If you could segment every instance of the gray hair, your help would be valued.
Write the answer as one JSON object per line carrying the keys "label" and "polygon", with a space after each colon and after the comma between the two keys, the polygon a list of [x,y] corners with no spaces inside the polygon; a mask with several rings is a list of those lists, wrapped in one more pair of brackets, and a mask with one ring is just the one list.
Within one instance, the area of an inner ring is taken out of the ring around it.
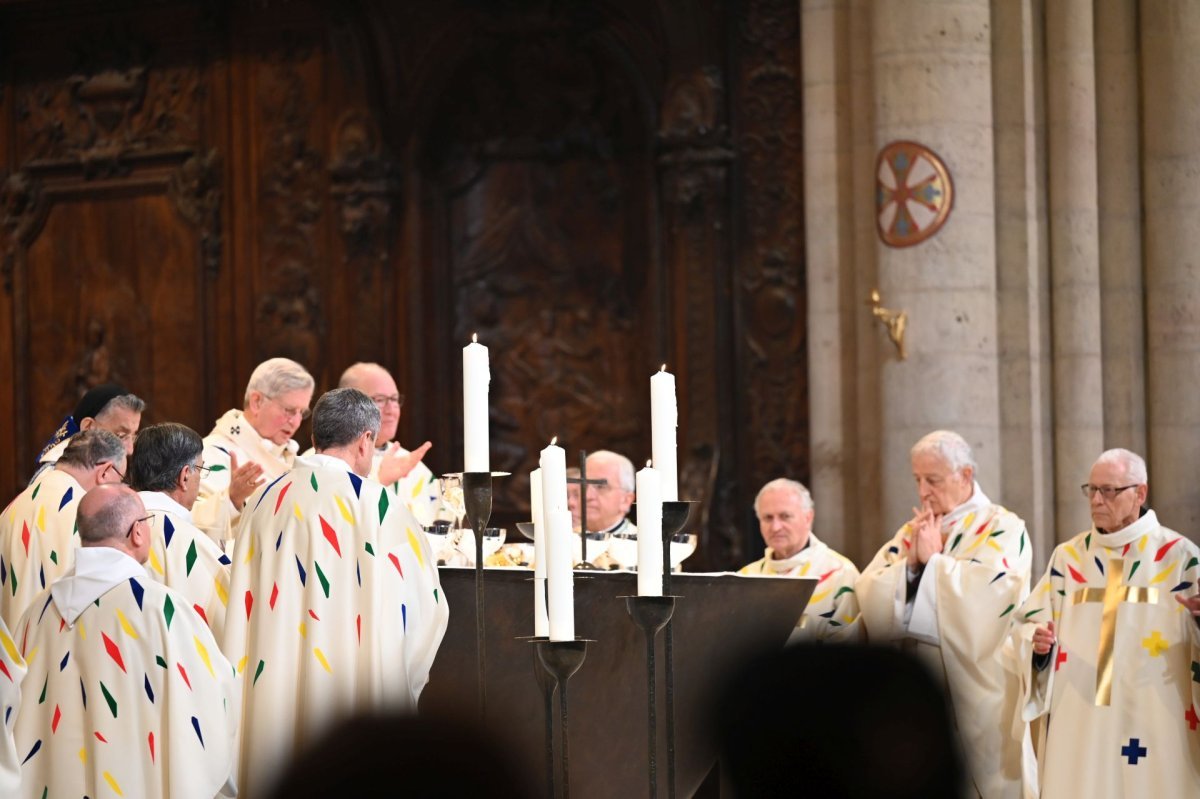
{"label": "gray hair", "polygon": [[89,469],[103,463],[122,463],[126,458],[125,447],[121,440],[109,431],[98,428],[91,429],[74,434],[57,463]]}
{"label": "gray hair", "polygon": [[1115,448],[1104,451],[1096,460],[1095,464],[1106,463],[1122,465],[1127,479],[1138,485],[1146,485],[1148,481],[1148,474],[1146,464],[1143,458],[1132,451],[1122,448]]}
{"label": "gray hair", "polygon": [[800,482],[787,478],[776,478],[763,485],[755,497],[753,505],[755,515],[758,516],[760,499],[767,492],[773,490],[787,490],[796,496],[804,510],[809,511],[814,510],[814,504],[809,490]]}
{"label": "gray hair", "polygon": [[180,472],[184,467],[193,464],[203,451],[203,441],[197,432],[182,424],[167,422],[146,427],[138,435],[128,470],[129,482],[133,490],[166,492],[174,489]]}
{"label": "gray hair", "polygon": [[377,436],[379,431],[381,416],[380,410],[366,394],[354,388],[339,388],[328,391],[317,400],[312,416],[312,435],[314,447],[318,452],[351,444],[364,432],[368,431]]}
{"label": "gray hair", "polygon": [[299,363],[287,358],[278,357],[266,360],[255,368],[248,382],[245,395],[245,404],[249,404],[251,392],[259,392],[270,399],[292,391],[313,389],[316,380]]}
{"label": "gray hair", "polygon": [[137,414],[143,413],[146,405],[145,401],[133,394],[124,394],[112,398],[94,417],[98,422],[111,411],[117,409],[124,409]]}
{"label": "gray hair", "polygon": [[614,464],[617,466],[618,482],[621,489],[627,492],[632,492],[636,490],[635,471],[632,462],[626,457],[618,453],[606,450],[598,450],[588,455],[587,460]]}
{"label": "gray hair", "polygon": [[132,490],[124,489],[114,491],[106,486],[100,488],[113,492],[113,498],[91,514],[87,513],[82,505],[77,513],[77,525],[81,543],[88,545],[95,545],[114,538],[124,537],[134,523],[143,514],[143,508],[138,496]]}
{"label": "gray hair", "polygon": [[922,454],[931,454],[945,461],[953,472],[959,472],[966,468],[971,468],[973,473],[977,471],[977,465],[970,446],[962,436],[955,432],[947,430],[936,430],[922,437],[910,450],[910,458]]}

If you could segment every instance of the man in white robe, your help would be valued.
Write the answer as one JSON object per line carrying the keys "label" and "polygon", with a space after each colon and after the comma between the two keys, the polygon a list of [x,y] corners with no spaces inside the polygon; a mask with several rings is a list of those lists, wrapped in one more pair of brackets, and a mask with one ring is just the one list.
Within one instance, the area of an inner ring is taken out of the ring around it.
{"label": "man in white robe", "polygon": [[293,469],[254,495],[243,514],[236,540],[231,578],[231,607],[222,646],[243,682],[242,743],[239,782],[251,797],[263,795],[290,759],[334,723],[360,710],[414,712],[448,621],[447,605],[425,536],[403,503],[391,501],[390,493],[369,477],[380,414],[373,401],[355,389],[335,389],[320,397],[313,416],[314,455],[298,459]]}
{"label": "man in white robe", "polygon": [[192,509],[193,524],[225,548],[247,499],[262,482],[276,479],[290,468],[300,447],[292,437],[309,414],[309,407],[315,383],[311,375],[299,364],[287,358],[272,358],[260,364],[251,375],[245,394],[243,410],[231,409],[222,416],[205,439],[204,462],[209,470],[201,481],[199,497]]}
{"label": "man in white robe", "polygon": [[28,667],[15,727],[16,747],[22,760],[20,797],[35,799],[52,796],[122,796],[143,799],[206,799],[237,794],[232,781],[237,727],[237,681],[208,628],[180,594],[149,578],[142,566],[150,547],[149,519],[138,496],[126,485],[102,485],[87,493],[79,505],[80,547],[72,569],[34,600],[13,632]]}
{"label": "man in white robe", "polygon": [[53,467],[65,449],[70,438],[78,432],[95,428],[109,431],[122,441],[127,455],[132,454],[133,444],[138,431],[145,406],[144,401],[117,384],[104,384],[88,390],[77,404],[71,415],[67,416],[38,456],[37,467],[30,484],[44,471]]}
{"label": "man in white robe", "polygon": [[1089,501],[1093,526],[1054,549],[1046,572],[1025,602],[1012,613],[1013,664],[1021,677],[1023,723],[1046,715],[1047,727],[1039,758],[1042,799],[1069,797],[1200,797],[1200,630],[1196,618],[1200,613],[1200,550],[1193,542],[1160,524],[1154,511],[1144,507],[1148,494],[1145,460],[1126,449],[1113,449],[1101,454],[1082,489]]}
{"label": "man in white robe", "polygon": [[922,659],[946,685],[956,727],[967,762],[973,795],[986,798],[1035,796],[1033,749],[1026,725],[1014,732],[1011,722],[1017,709],[1018,685],[1002,664],[1000,648],[1006,640],[1009,613],[1027,596],[1032,550],[1023,520],[989,500],[975,480],[975,463],[970,447],[962,437],[950,431],[935,431],[922,438],[911,450],[911,464],[921,505],[860,575],[856,588],[868,641],[896,641]]}
{"label": "man in white robe", "polygon": [[16,748],[13,729],[20,704],[20,686],[26,671],[25,663],[5,623],[0,618],[0,796],[16,796],[20,782],[20,760]]}
{"label": "man in white robe", "polygon": [[33,598],[70,568],[78,542],[75,532],[76,510],[83,495],[96,485],[121,482],[126,468],[126,453],[123,443],[107,430],[93,429],[75,434],[53,468],[47,470],[11,502],[0,518],[0,618],[12,629]]}
{"label": "man in white robe", "polygon": [[744,576],[809,577],[817,579],[817,585],[801,615],[789,643],[806,640],[846,642],[860,641],[863,637],[857,599],[854,588],[859,572],[852,562],[819,540],[811,531],[815,513],[811,494],[800,482],[779,477],[764,485],[755,498],[754,507],[766,548],[764,557],[738,570]]}
{"label": "man in white robe", "polygon": [[215,542],[191,523],[191,511],[198,494],[201,477],[207,469],[202,460],[203,441],[195,431],[178,423],[163,423],[146,428],[139,435],[129,470],[129,483],[136,490],[151,516],[151,545],[146,566],[150,576],[174,589],[186,597],[193,608],[209,625],[218,641],[222,633],[228,600],[230,560]]}

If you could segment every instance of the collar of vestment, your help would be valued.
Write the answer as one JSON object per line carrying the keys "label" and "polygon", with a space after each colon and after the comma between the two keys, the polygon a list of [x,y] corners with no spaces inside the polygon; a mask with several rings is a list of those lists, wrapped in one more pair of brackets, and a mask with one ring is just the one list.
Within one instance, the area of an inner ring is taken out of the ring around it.
{"label": "collar of vestment", "polygon": [[191,511],[186,508],[165,493],[153,491],[142,491],[137,493],[141,499],[146,510],[163,512],[182,518],[191,524]]}
{"label": "collar of vestment", "polygon": [[776,573],[786,573],[802,565],[815,549],[823,545],[811,531],[805,546],[788,558],[776,559],[774,549],[768,546],[765,551],[765,570]]}
{"label": "collar of vestment", "polygon": [[1093,531],[1097,533],[1097,539],[1103,546],[1111,548],[1121,547],[1160,527],[1155,512],[1147,509],[1144,514],[1131,524],[1115,532],[1101,532],[1093,526]]}
{"label": "collar of vestment", "polygon": [[956,507],[942,519],[942,531],[944,535],[969,514],[978,514],[991,508],[993,504],[983,491],[976,480],[973,484],[973,492],[968,499]]}
{"label": "collar of vestment", "polygon": [[600,531],[602,533],[613,534],[625,532],[634,525],[632,525],[627,516],[622,516],[619,521],[607,529]]}
{"label": "collar of vestment", "polygon": [[132,578],[148,579],[147,573],[142,565],[122,551],[106,546],[89,546],[76,549],[74,567],[50,587],[51,596],[63,619],[71,627],[88,606],[114,587]]}
{"label": "collar of vestment", "polygon": [[215,429],[247,451],[256,461],[261,463],[259,458],[255,456],[261,453],[268,455],[276,461],[287,461],[299,451],[299,444],[291,438],[283,445],[276,444],[269,439],[262,437],[248,421],[240,409],[230,409],[216,422]]}
{"label": "collar of vestment", "polygon": [[314,452],[314,453],[303,456],[299,461],[312,468],[321,468],[338,469],[353,473],[353,469],[349,463],[342,459],[337,457]]}

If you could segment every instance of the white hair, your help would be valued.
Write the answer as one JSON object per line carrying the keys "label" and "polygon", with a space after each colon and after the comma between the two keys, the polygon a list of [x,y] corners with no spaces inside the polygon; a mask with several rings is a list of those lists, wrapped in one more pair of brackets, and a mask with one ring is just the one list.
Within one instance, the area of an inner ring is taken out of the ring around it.
{"label": "white hair", "polygon": [[606,450],[600,450],[589,454],[587,460],[615,464],[618,471],[618,479],[620,487],[623,491],[632,492],[636,489],[635,472],[632,462],[626,457],[614,452]]}
{"label": "white hair", "polygon": [[1125,474],[1127,479],[1138,485],[1146,485],[1148,481],[1148,476],[1146,464],[1143,458],[1132,451],[1122,448],[1114,448],[1105,451],[1097,459],[1095,464],[1110,463],[1123,466]]}
{"label": "white hair", "polygon": [[278,357],[266,360],[257,366],[253,372],[247,385],[245,396],[245,402],[248,406],[252,392],[259,392],[270,399],[296,390],[311,389],[316,385],[314,379],[299,363],[287,358]]}
{"label": "white hair", "polygon": [[966,468],[971,468],[973,473],[978,469],[970,446],[962,436],[955,432],[947,430],[936,430],[922,437],[910,450],[910,458],[915,457],[919,454],[931,454],[941,459],[955,472],[959,472]]}
{"label": "white hair", "polygon": [[766,492],[774,490],[787,490],[796,496],[804,510],[809,511],[814,509],[813,501],[809,490],[800,482],[787,478],[776,478],[763,485],[755,497],[753,505],[756,517],[758,515],[760,499]]}

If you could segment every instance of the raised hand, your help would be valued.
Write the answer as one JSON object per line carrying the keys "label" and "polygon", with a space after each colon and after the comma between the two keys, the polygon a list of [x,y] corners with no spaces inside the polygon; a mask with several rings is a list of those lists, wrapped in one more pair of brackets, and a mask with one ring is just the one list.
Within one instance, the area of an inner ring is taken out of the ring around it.
{"label": "raised hand", "polygon": [[397,454],[400,446],[397,442],[389,445],[380,463],[378,474],[378,481],[384,485],[390,485],[407,476],[423,458],[432,446],[431,442],[426,441],[418,448],[404,455]]}
{"label": "raised hand", "polygon": [[232,503],[240,511],[249,497],[262,482],[263,467],[253,461],[240,466],[236,454],[231,451],[229,496]]}
{"label": "raised hand", "polygon": [[908,560],[910,567],[926,564],[934,554],[939,554],[943,548],[943,542],[941,532],[941,523],[942,517],[933,513],[930,507],[926,506],[920,509],[913,508],[914,517],[910,524],[912,534]]}

